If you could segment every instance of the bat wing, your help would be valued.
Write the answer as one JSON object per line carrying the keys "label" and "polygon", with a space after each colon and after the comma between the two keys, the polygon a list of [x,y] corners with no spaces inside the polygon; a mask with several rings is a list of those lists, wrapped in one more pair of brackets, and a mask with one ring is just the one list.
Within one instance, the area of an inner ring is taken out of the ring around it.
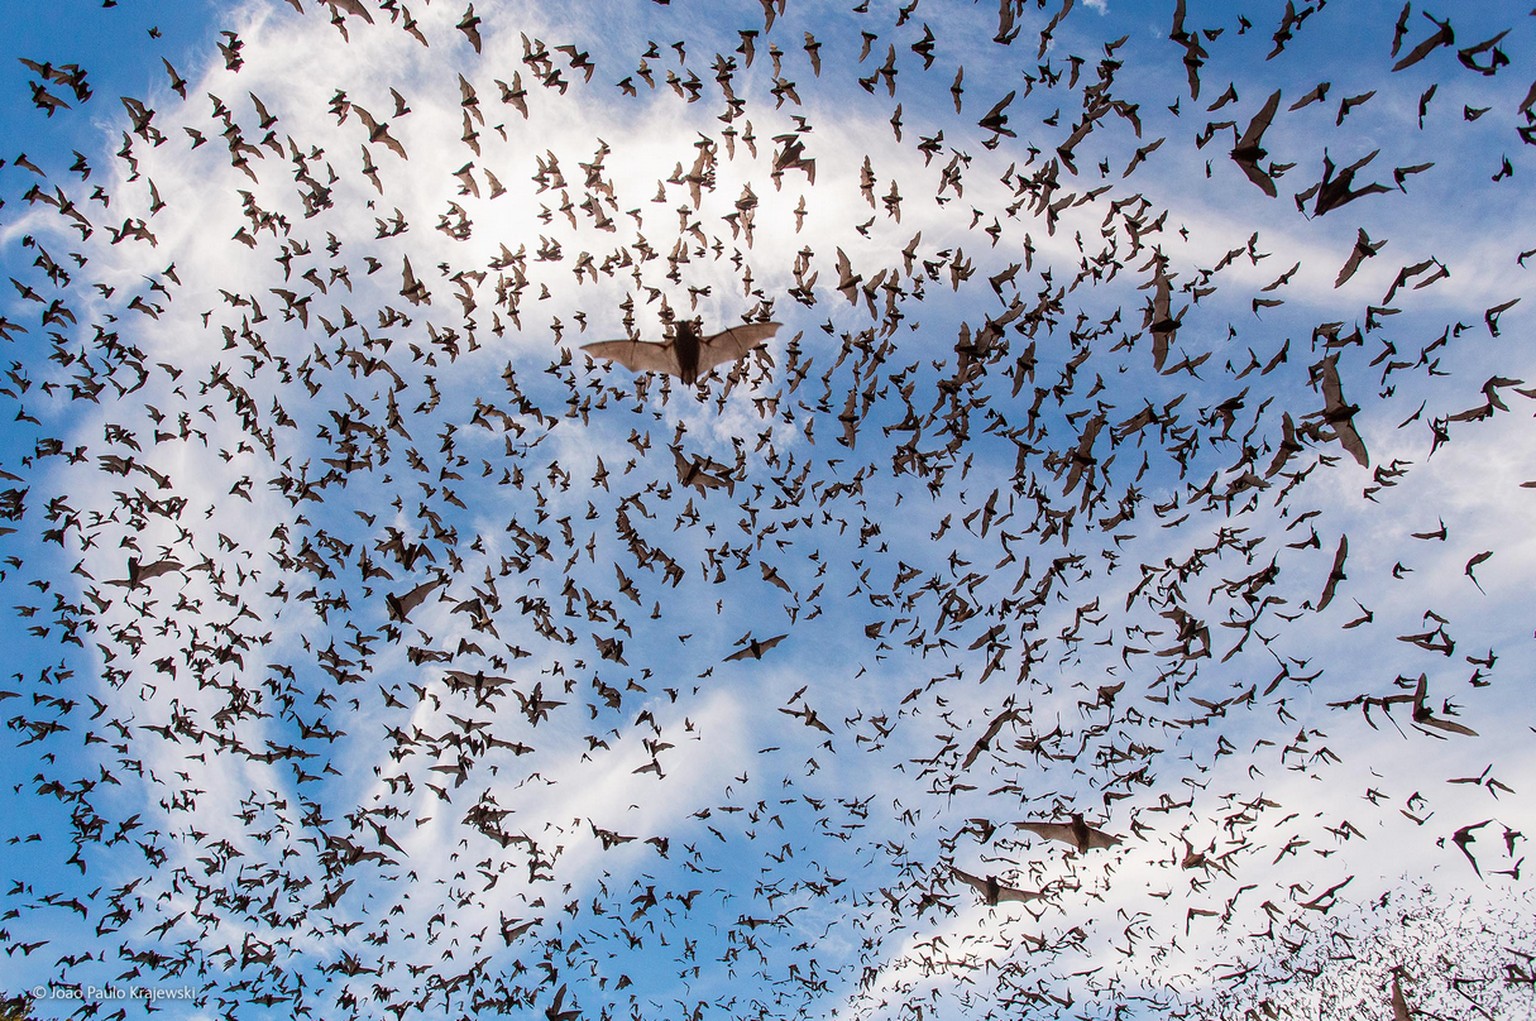
{"label": "bat wing", "polygon": [[1258,166],[1256,162],[1248,160],[1237,160],[1238,164],[1248,179],[1258,187],[1271,198],[1277,197],[1277,190],[1270,175]]}
{"label": "bat wing", "polygon": [[1023,903],[1027,903],[1044,898],[1044,893],[1037,891],[1025,890],[998,884],[998,898],[999,902],[1013,901]]}
{"label": "bat wing", "polygon": [[322,1],[333,8],[339,8],[346,13],[359,16],[369,23],[374,23],[371,15],[366,6],[359,0],[324,0]]}
{"label": "bat wing", "polygon": [[1422,725],[1436,728],[1443,731],[1474,737],[1478,736],[1477,732],[1471,728],[1453,721],[1431,716],[1427,716],[1426,718],[1416,721]]}
{"label": "bat wing", "polygon": [[1015,828],[1027,830],[1043,838],[1062,841],[1076,845],[1076,837],[1071,824],[1046,822],[1016,822]]}
{"label": "bat wing", "polygon": [[1326,357],[1321,364],[1321,372],[1320,383],[1325,401],[1325,409],[1331,413],[1347,408],[1347,404],[1343,397],[1341,383],[1337,368],[1337,355]]}
{"label": "bat wing", "polygon": [[1391,997],[1394,1021],[1411,1021],[1412,1015],[1401,987],[1399,977],[1394,974],[1391,991]]}
{"label": "bat wing", "polygon": [[984,890],[987,882],[982,878],[957,867],[952,867],[953,874],[959,879],[975,889]]}
{"label": "bat wing", "polygon": [[402,143],[391,135],[386,130],[381,136],[379,140],[387,147],[397,154],[403,159],[408,159],[408,155],[406,150]]}
{"label": "bat wing", "polygon": [[373,135],[379,131],[379,123],[366,109],[354,103],[350,108],[352,112],[356,114],[362,122],[365,128]]}
{"label": "bat wing", "polygon": [[1088,843],[1089,848],[1107,848],[1115,846],[1121,843],[1121,838],[1104,832],[1100,830],[1090,828]]}
{"label": "bat wing", "polygon": [[743,325],[725,330],[700,341],[698,372],[702,374],[719,365],[740,359],[757,346],[775,335],[781,324],[770,322]]}
{"label": "bat wing", "polygon": [[153,578],[182,569],[183,565],[179,562],[171,559],[164,559],[151,564],[140,566],[137,577],[141,581]]}
{"label": "bat wing", "polygon": [[1350,419],[1335,424],[1334,431],[1339,441],[1346,451],[1352,455],[1362,467],[1369,467],[1369,455],[1363,440]]}
{"label": "bat wing", "polygon": [[1278,89],[1269,97],[1264,106],[1252,119],[1243,135],[1238,141],[1236,148],[1241,149],[1256,147],[1260,142],[1261,138],[1272,122],[1282,94]]}
{"label": "bat wing", "polygon": [[584,345],[581,349],[594,356],[618,363],[634,372],[657,372],[680,376],[681,372],[672,343],[657,344],[628,340],[611,340]]}

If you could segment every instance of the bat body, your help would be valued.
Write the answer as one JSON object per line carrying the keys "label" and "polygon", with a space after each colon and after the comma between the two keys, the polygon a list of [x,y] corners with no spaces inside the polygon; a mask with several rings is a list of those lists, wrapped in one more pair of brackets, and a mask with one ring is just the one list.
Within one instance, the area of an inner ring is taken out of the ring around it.
{"label": "bat body", "polygon": [[604,341],[585,345],[582,349],[595,356],[616,362],[635,372],[661,372],[679,377],[685,385],[693,385],[701,375],[720,365],[738,360],[776,333],[780,323],[746,324],[708,336],[701,336],[697,321],[678,321],[672,340],[662,344],[625,340]]}

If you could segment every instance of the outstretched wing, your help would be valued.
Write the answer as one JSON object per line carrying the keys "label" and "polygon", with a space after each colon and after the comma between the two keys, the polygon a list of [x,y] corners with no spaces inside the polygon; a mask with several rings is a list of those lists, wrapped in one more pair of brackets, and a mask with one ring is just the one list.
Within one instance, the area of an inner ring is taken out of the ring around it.
{"label": "outstretched wing", "polygon": [[701,340],[699,346],[698,372],[702,374],[719,365],[737,360],[768,339],[774,336],[781,324],[774,322],[741,325],[718,333]]}
{"label": "outstretched wing", "polygon": [[1042,822],[1025,821],[1013,823],[1015,828],[1030,831],[1043,838],[1061,841],[1076,845],[1076,836],[1071,825],[1066,823]]}
{"label": "outstretched wing", "polygon": [[1277,189],[1270,175],[1255,162],[1246,160],[1238,160],[1238,164],[1248,179],[1257,186],[1271,198],[1277,197]]}
{"label": "outstretched wing", "polygon": [[1040,891],[1026,890],[999,884],[998,889],[998,902],[1011,902],[1028,903],[1045,898],[1045,894]]}
{"label": "outstretched wing", "polygon": [[1088,848],[1108,848],[1116,846],[1122,842],[1120,837],[1109,834],[1101,830],[1089,827]]}
{"label": "outstretched wing", "polygon": [[681,371],[673,346],[670,342],[658,344],[623,339],[590,343],[583,346],[583,350],[596,357],[616,362],[636,373],[652,371],[681,376]]}
{"label": "outstretched wing", "polygon": [[1265,104],[1250,122],[1242,137],[1238,140],[1236,148],[1240,150],[1253,148],[1259,145],[1263,135],[1270,126],[1276,113],[1282,93],[1277,89],[1268,99]]}
{"label": "outstretched wing", "polygon": [[975,890],[982,898],[984,902],[988,902],[989,892],[989,884],[987,880],[979,876],[970,873],[957,867],[951,866],[952,873],[960,880]]}

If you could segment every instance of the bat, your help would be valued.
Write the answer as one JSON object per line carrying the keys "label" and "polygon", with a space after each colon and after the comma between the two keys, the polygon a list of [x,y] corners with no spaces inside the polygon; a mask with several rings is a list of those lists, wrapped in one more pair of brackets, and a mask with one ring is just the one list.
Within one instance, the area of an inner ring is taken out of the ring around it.
{"label": "bat", "polygon": [[1394,1021],[1411,1021],[1412,1013],[1408,1005],[1400,983],[1399,977],[1394,973],[1391,990],[1391,999]]}
{"label": "bat", "polygon": [[1004,726],[1011,722],[1023,720],[1023,716],[1017,709],[1007,709],[996,716],[981,737],[975,743],[966,756],[962,764],[962,769],[969,769],[983,752],[989,749],[992,742],[997,736]]}
{"label": "bat", "polygon": [[1373,243],[1362,227],[1357,230],[1357,239],[1349,257],[1337,275],[1334,287],[1339,287],[1353,276],[1364,259],[1375,256],[1386,243],[1386,239]]}
{"label": "bat", "polygon": [[1171,285],[1173,278],[1166,271],[1166,261],[1158,261],[1154,278],[1141,288],[1154,287],[1154,296],[1146,311],[1145,327],[1151,331],[1153,338],[1153,369],[1161,373],[1172,342],[1180,325],[1184,310],[1180,311],[1177,316],[1173,315],[1171,307],[1172,290]]}
{"label": "bat", "polygon": [[690,460],[685,458],[680,448],[672,447],[679,481],[682,485],[695,487],[702,496],[707,489],[725,489],[729,495],[734,495],[735,480],[732,476],[732,469],[709,458],[695,457]]}
{"label": "bat", "polygon": [[428,580],[401,594],[386,593],[385,599],[390,621],[408,622],[410,613],[421,604],[439,587],[445,582],[442,577]]}
{"label": "bat", "polygon": [[1489,819],[1479,823],[1465,826],[1455,831],[1452,838],[1453,841],[1472,866],[1476,874],[1481,878],[1480,868],[1475,858],[1468,849],[1469,845],[1475,841],[1475,831],[1489,824],[1493,820]]}
{"label": "bat", "polygon": [[1390,192],[1389,188],[1377,181],[1357,189],[1352,187],[1356,173],[1376,157],[1378,149],[1340,171],[1330,159],[1325,150],[1323,180],[1295,196],[1298,210],[1304,210],[1304,203],[1315,196],[1316,202],[1312,216],[1320,216],[1365,195]]}
{"label": "bat", "polygon": [[741,644],[746,646],[725,657],[725,661],[737,661],[749,658],[761,660],[765,652],[773,648],[787,637],[786,633],[766,639],[759,640],[749,634],[743,638]]}
{"label": "bat", "polygon": [[1451,720],[1436,717],[1427,702],[1427,675],[1421,673],[1412,701],[1413,705],[1412,714],[1413,721],[1422,726],[1433,727],[1442,731],[1474,737],[1478,736],[1476,731],[1464,725]]}
{"label": "bat", "polygon": [[1014,901],[1026,903],[1044,898],[1045,894],[1039,891],[1030,891],[1002,885],[994,876],[980,877],[967,872],[957,867],[952,867],[952,871],[956,877],[977,891],[986,905],[995,906],[1001,902]]}
{"label": "bat", "polygon": [[1353,423],[1353,416],[1359,407],[1347,403],[1343,396],[1337,368],[1337,355],[1326,357],[1321,364],[1321,384],[1326,403],[1322,418],[1332,427],[1339,442],[1362,466],[1369,467],[1368,453],[1364,443]]}
{"label": "bat", "polygon": [[1120,838],[1087,825],[1081,813],[1072,813],[1070,823],[1059,823],[1040,821],[1014,822],[1014,828],[1027,830],[1047,839],[1052,839],[1072,844],[1082,853],[1091,848],[1110,848],[1122,842]]}
{"label": "bat", "polygon": [[402,143],[390,134],[388,122],[381,123],[366,110],[360,106],[353,104],[351,108],[357,115],[369,132],[369,141],[373,143],[381,143],[393,151],[403,159],[408,159],[408,155]]}
{"label": "bat", "polygon": [[1341,535],[1332,566],[1316,608],[1319,612],[1333,600],[1338,583],[1347,577],[1343,570],[1348,551],[1347,535]]}
{"label": "bat", "polygon": [[1281,95],[1278,90],[1269,97],[1264,106],[1254,117],[1230,154],[1250,180],[1270,197],[1277,197],[1276,188],[1269,174],[1259,167],[1259,162],[1268,154],[1261,144],[1263,135],[1273,121]]}
{"label": "bat", "polygon": [[661,372],[679,377],[685,385],[692,386],[701,375],[720,365],[739,360],[764,341],[774,336],[781,324],[774,322],[741,325],[701,338],[699,320],[677,322],[671,341],[660,344],[628,340],[605,341],[584,345],[582,349],[592,355],[618,363],[634,372]]}

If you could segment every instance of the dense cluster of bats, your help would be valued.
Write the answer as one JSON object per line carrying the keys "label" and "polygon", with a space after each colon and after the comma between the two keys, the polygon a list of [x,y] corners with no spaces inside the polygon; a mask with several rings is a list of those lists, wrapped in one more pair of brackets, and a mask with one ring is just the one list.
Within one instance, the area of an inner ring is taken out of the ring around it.
{"label": "dense cluster of bats", "polygon": [[73,990],[72,1017],[125,1018],[140,1008],[81,990],[184,985],[204,1017],[844,1018],[1514,1016],[1536,988],[1536,936],[1518,920],[1401,946],[1372,933],[1406,925],[1405,870],[1493,904],[1523,903],[1529,731],[1527,583],[1530,420],[1536,398],[1522,306],[1536,122],[1532,27],[1504,12],[1311,3],[1108,5],[1049,0],[973,4],[649,3],[448,8],[448,0],[285,0],[183,52],[140,12],[108,0],[89,16],[126,39],[119,67],[83,67],[68,51],[13,53],[6,107],[26,129],[0,145],[0,241],[11,288],[0,305],[0,588],[8,605],[2,991]]}

